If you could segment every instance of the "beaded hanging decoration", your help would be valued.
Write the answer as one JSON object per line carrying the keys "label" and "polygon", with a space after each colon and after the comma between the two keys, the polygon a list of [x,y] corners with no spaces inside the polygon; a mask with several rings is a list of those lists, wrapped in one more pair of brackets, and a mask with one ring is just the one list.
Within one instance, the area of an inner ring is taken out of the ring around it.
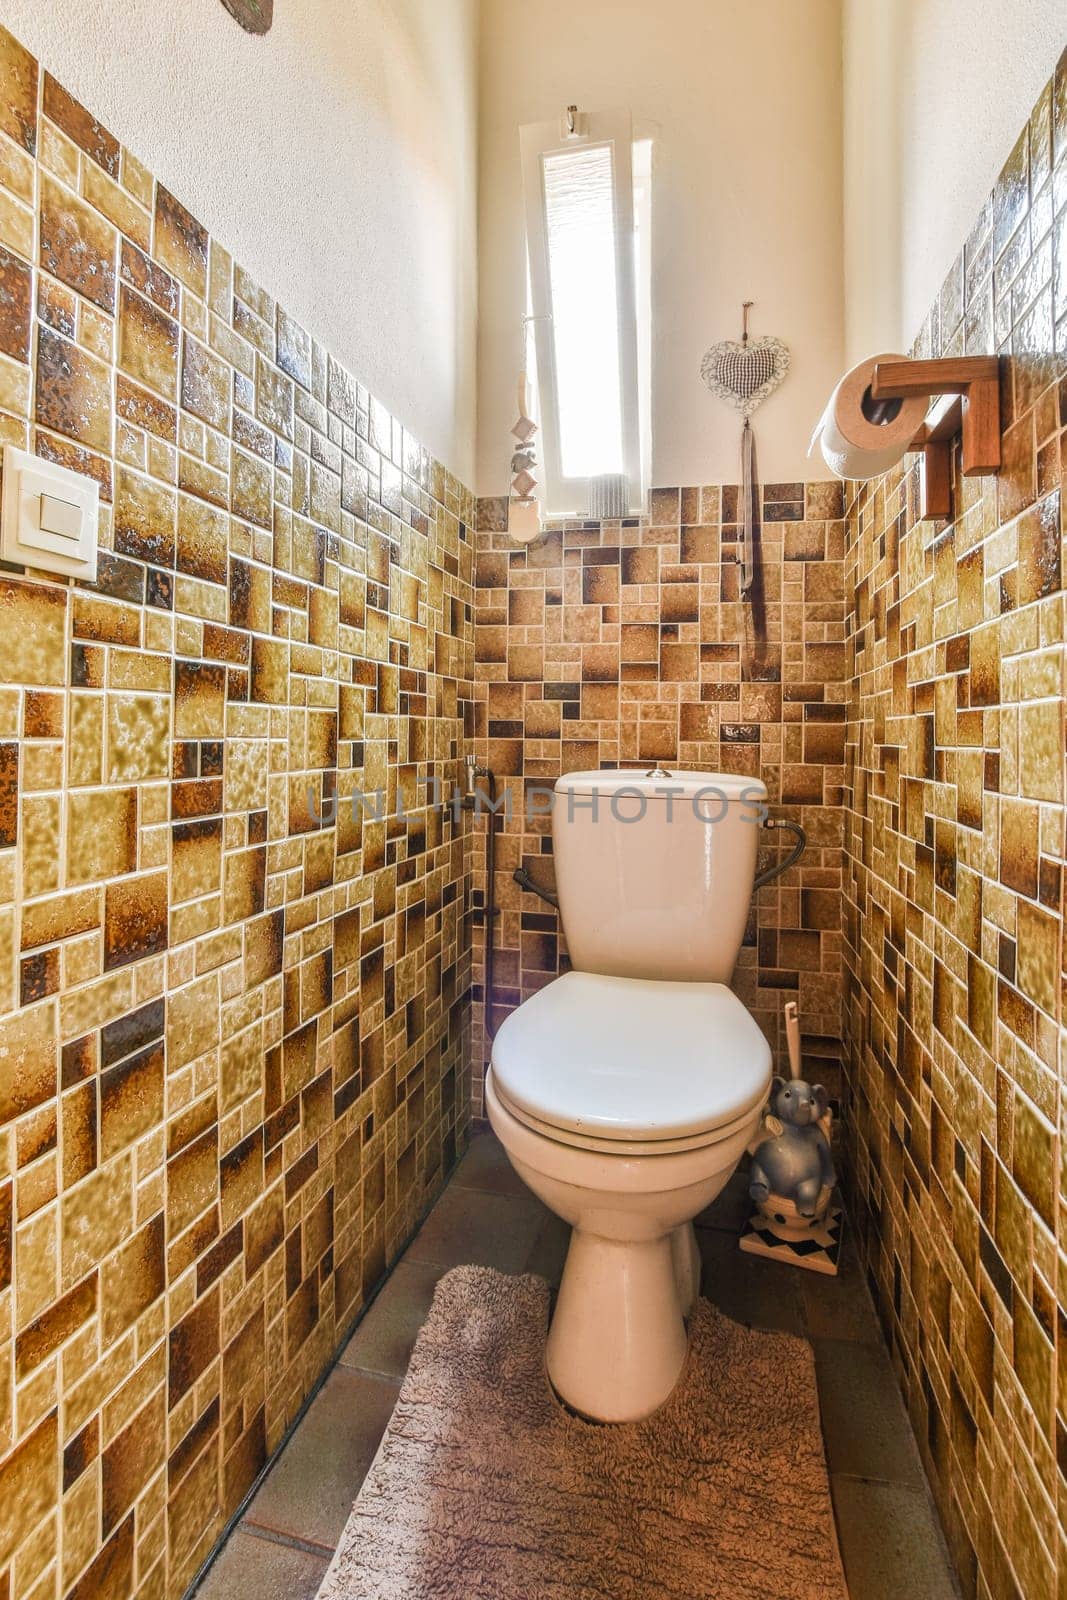
{"label": "beaded hanging decoration", "polygon": [[722,341],[708,349],[701,364],[701,374],[710,391],[744,416],[740,457],[742,548],[740,591],[742,597],[749,597],[756,582],[756,528],[758,521],[758,483],[756,475],[755,442],[750,421],[751,413],[778,388],[788,372],[790,360],[789,348],[778,338],[768,335],[751,341],[748,330],[748,314],[753,302],[743,302],[743,339]]}

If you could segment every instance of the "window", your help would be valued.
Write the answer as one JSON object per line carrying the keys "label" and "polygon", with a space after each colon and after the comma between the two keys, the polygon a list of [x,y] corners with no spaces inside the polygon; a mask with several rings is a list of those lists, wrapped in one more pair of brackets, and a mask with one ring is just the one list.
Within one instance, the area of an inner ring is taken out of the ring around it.
{"label": "window", "polygon": [[648,452],[639,393],[647,392],[648,360],[647,318],[648,278],[649,144],[633,145],[629,113],[615,112],[574,117],[575,130],[555,123],[523,127],[521,137],[528,251],[530,312],[536,351],[535,369],[541,421],[545,508],[550,515],[627,514],[643,509],[644,460]]}

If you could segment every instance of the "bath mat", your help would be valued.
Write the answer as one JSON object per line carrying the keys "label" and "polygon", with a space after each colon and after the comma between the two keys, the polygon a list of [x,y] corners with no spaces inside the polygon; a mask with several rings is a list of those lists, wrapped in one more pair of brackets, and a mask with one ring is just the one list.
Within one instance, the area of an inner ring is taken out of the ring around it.
{"label": "bath mat", "polygon": [[692,1316],[689,1361],[674,1394],[655,1416],[640,1423],[605,1427],[586,1423],[562,1409],[548,1387],[543,1364],[549,1305],[549,1286],[537,1277],[509,1277],[485,1268],[460,1267],[441,1279],[394,1412],[319,1593],[320,1600],[848,1600],[837,1551],[818,1413],[813,1356],[809,1344],[791,1335],[756,1332],[733,1323],[702,1300]]}

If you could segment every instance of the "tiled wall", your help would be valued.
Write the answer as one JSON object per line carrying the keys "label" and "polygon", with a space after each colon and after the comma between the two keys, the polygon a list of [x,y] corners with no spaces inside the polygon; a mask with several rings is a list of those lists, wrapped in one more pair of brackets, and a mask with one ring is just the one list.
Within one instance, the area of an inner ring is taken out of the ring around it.
{"label": "tiled wall", "polygon": [[[0,1597],[179,1597],[454,1158],[469,1116],[465,1034],[470,976],[464,829],[427,805],[422,780],[458,776],[473,663],[471,499],[81,106],[0,30],[0,437],[96,477],[102,490],[100,581],[72,585],[9,568],[0,573]],[[355,788],[385,791],[386,821],[352,808]]]}
{"label": "tiled wall", "polygon": [[957,481],[956,515],[950,524],[917,522],[915,468],[860,487],[848,510],[846,583],[856,668],[849,724],[848,869],[846,888],[849,1191],[863,1222],[867,1260],[966,1594],[988,1600],[1050,1600],[1067,1592],[1067,1185],[1063,1160],[1064,1096],[1065,631],[1063,474],[1067,444],[1067,56],[956,261],[919,341],[920,354],[1003,353],[1007,429],[1001,477]]}
{"label": "tiled wall", "polygon": [[[762,598],[755,607],[738,599],[737,489],[731,486],[653,490],[648,520],[566,523],[525,548],[501,532],[506,507],[496,500],[480,500],[476,570],[476,752],[512,793],[512,817],[503,824],[497,847],[496,1020],[557,973],[564,952],[556,913],[511,880],[519,864],[552,886],[551,836],[548,818],[525,819],[524,783],[549,784],[562,772],[606,765],[670,765],[760,775],[768,787],[773,814],[803,822],[810,844],[801,864],[758,894],[734,985],[780,1052],[784,1045],[781,1021],[785,1000],[798,997],[810,1067],[836,1091],[841,1019],[841,931],[844,751],[849,668],[844,631],[842,485],[822,483],[764,485],[761,521]],[[476,1103],[487,1052],[480,1004],[475,1009]],[[477,895],[484,894],[484,818],[475,846]],[[784,851],[768,833],[767,862]],[[481,929],[474,936],[479,979],[483,949]]]}

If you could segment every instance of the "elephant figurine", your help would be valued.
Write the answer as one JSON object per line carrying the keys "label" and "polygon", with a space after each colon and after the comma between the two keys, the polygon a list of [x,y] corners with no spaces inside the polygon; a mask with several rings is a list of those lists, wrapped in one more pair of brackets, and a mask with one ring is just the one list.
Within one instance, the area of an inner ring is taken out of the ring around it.
{"label": "elephant figurine", "polygon": [[773,1078],[769,1112],[764,1116],[763,1128],[749,1149],[753,1155],[749,1188],[750,1197],[762,1207],[772,1198],[793,1202],[801,1219],[814,1219],[825,1205],[836,1179],[829,1140],[830,1116],[827,1092],[822,1085],[811,1085],[798,1078],[789,1079]]}

